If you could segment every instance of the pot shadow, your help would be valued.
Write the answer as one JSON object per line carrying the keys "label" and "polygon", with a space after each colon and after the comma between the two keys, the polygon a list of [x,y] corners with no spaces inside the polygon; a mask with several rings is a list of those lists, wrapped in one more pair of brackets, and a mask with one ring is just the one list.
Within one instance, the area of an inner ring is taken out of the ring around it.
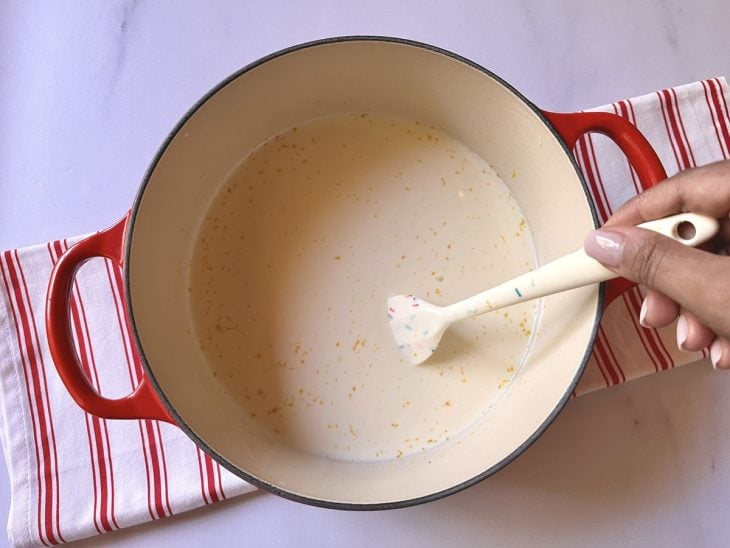
{"label": "pot shadow", "polygon": [[[659,509],[663,504],[689,504],[687,491],[704,491],[713,480],[721,451],[716,445],[728,446],[720,419],[714,425],[708,418],[718,416],[717,403],[726,399],[723,393],[730,389],[730,377],[717,386],[717,378],[706,365],[697,365],[666,372],[579,398],[570,402],[546,433],[512,463],[493,476],[466,490],[434,503],[441,523],[448,523],[451,530],[462,528],[483,530],[485,540],[515,544],[534,542],[566,542],[572,537],[574,543],[592,543],[604,533],[615,539],[614,529],[621,526],[621,520],[633,524],[662,515]],[[421,518],[416,509],[406,509],[400,519],[411,519],[414,529],[420,528]],[[701,399],[690,394],[705,394]]]}
{"label": "pot shadow", "polygon": [[95,536],[77,541],[73,545],[82,548],[86,547],[93,548],[106,545],[145,545],[150,541],[146,538],[152,531],[174,535],[178,545],[180,540],[180,529],[187,527],[200,527],[199,520],[209,520],[217,514],[221,514],[224,520],[228,514],[241,510],[245,512],[245,507],[255,504],[256,500],[269,495],[266,491],[257,490],[236,497],[190,510],[182,513],[169,516],[163,519],[143,523],[111,532],[102,536]]}
{"label": "pot shadow", "polygon": [[[665,524],[670,517],[662,512],[662,504],[680,505],[679,515],[686,512],[687,498],[713,480],[717,468],[730,466],[718,457],[730,449],[721,417],[730,412],[730,404],[725,396],[730,388],[730,376],[717,376],[704,365],[683,367],[572,400],[548,431],[517,460],[497,474],[468,489],[432,503],[398,510],[367,512],[343,512],[310,507],[278,499],[264,491],[253,493],[156,522],[80,542],[78,546],[97,546],[101,543],[133,542],[154,529],[183,531],[218,521],[219,527],[231,522],[254,538],[281,539],[291,536],[291,527],[308,540],[320,539],[319,545],[337,545],[336,540],[365,534],[370,545],[393,546],[473,545],[476,538],[486,545],[594,545],[610,539],[614,545],[622,538],[636,545],[642,532],[649,540],[681,534]],[[288,529],[276,536],[258,529],[263,515],[280,515]],[[692,545],[676,536],[674,544]],[[725,520],[721,507],[717,519]]]}

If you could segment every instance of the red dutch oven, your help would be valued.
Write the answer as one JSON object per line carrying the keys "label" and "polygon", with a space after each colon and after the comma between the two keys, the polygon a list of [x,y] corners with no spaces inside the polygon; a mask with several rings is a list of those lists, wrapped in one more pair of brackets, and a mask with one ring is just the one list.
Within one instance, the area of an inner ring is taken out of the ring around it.
{"label": "red dutch oven", "polygon": [[[484,479],[518,457],[548,426],[567,402],[588,360],[603,308],[632,284],[624,280],[550,296],[517,311],[472,321],[443,344],[443,356],[420,366],[405,365],[390,340],[382,310],[389,292],[433,287],[432,300],[455,300],[580,247],[585,234],[599,224],[588,190],[570,151],[584,132],[603,132],[623,150],[645,189],[667,177],[655,153],[636,128],[620,116],[602,113],[553,113],[539,109],[501,78],[465,58],[429,45],[394,38],[346,37],[308,43],[272,54],[240,70],[212,89],[183,117],[160,148],[145,175],[132,209],[120,222],[72,246],[56,264],[49,287],[46,316],[50,348],[61,378],[77,403],[88,412],[109,419],[156,419],[176,424],[223,466],[248,481],[292,500],[346,510],[395,508],[438,499]],[[80,367],[69,326],[69,297],[76,270],[91,257],[108,257],[123,268],[127,311],[145,374],[136,390],[113,401],[95,392]]]}

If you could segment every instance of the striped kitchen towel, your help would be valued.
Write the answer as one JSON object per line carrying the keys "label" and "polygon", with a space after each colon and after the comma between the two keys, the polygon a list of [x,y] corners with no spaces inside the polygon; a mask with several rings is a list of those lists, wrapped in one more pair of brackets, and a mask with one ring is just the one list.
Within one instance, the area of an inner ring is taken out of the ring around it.
{"label": "striped kitchen towel", "polygon": [[[52,545],[155,520],[253,490],[252,486],[229,473],[193,444],[182,431],[170,424],[151,420],[104,420],[84,412],[70,397],[53,366],[47,344],[44,319],[46,291],[52,267],[62,252],[78,238],[1,253],[0,258],[0,377],[2,396],[0,408],[2,442],[10,479],[11,503],[8,525],[9,541],[18,546]],[[142,375],[141,363],[134,351],[123,304],[121,270],[109,260],[94,259],[82,267],[74,284],[70,310],[73,335],[77,343],[82,366],[95,388],[103,395],[114,398],[129,394]]]}
{"label": "striped kitchen towel", "polygon": [[[728,88],[725,78],[715,78],[665,90],[591,110],[615,113],[630,120],[648,139],[658,154],[669,176],[683,170],[730,158],[730,115],[728,111]],[[642,328],[638,322],[643,297],[638,287],[621,295],[607,310],[601,323],[590,362],[575,392],[579,395],[651,373],[694,362],[707,356],[707,352],[686,353],[678,350],[676,343],[676,328],[674,324],[658,330]],[[639,191],[639,182],[624,156],[610,140],[600,135],[591,134],[583,137],[576,143],[575,156],[589,186],[601,221],[607,220],[614,210]]]}
{"label": "striped kitchen towel", "polygon": [[[247,492],[254,488],[224,470],[174,426],[149,420],[109,421],[89,415],[76,406],[60,381],[49,355],[43,319],[47,285],[53,264],[74,239],[0,253],[0,436],[10,477],[11,501],[8,530],[11,542],[18,546],[49,545],[69,541],[167,516]],[[650,139],[669,173],[729,157],[730,123],[727,105],[727,86],[724,79],[711,79],[599,108],[628,118]],[[95,259],[83,266],[74,285],[71,304],[72,329],[84,369],[96,390],[112,399],[127,394],[138,383],[142,370],[131,340],[123,305],[121,273],[110,261]],[[638,326],[641,295],[636,288],[616,300],[606,312],[589,365],[575,393],[582,394],[650,373],[702,359],[703,353],[685,354],[676,349],[673,326],[657,331]],[[603,221],[616,207],[637,192],[637,182],[623,155],[603,137],[589,135],[576,143],[576,156],[588,182]]]}

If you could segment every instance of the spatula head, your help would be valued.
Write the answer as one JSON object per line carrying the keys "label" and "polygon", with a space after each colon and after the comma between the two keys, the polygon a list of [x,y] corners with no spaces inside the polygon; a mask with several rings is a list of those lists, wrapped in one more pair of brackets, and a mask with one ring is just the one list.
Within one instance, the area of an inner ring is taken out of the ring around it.
{"label": "spatula head", "polygon": [[445,317],[442,307],[432,304],[412,295],[399,295],[388,298],[388,315],[390,327],[399,348],[412,364],[420,364],[430,357],[435,351],[443,335],[449,324]]}

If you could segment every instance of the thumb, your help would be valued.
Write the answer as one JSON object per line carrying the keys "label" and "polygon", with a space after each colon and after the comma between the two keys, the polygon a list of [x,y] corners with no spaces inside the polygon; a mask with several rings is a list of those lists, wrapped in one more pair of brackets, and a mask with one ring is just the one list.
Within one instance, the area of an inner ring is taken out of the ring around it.
{"label": "thumb", "polygon": [[717,307],[717,295],[713,287],[713,282],[718,283],[726,277],[726,267],[722,257],[687,246],[652,231],[630,226],[612,226],[594,231],[587,236],[584,243],[585,252],[611,270],[624,277],[658,291],[669,297],[685,308],[694,312],[699,317],[705,316],[707,311]]}

